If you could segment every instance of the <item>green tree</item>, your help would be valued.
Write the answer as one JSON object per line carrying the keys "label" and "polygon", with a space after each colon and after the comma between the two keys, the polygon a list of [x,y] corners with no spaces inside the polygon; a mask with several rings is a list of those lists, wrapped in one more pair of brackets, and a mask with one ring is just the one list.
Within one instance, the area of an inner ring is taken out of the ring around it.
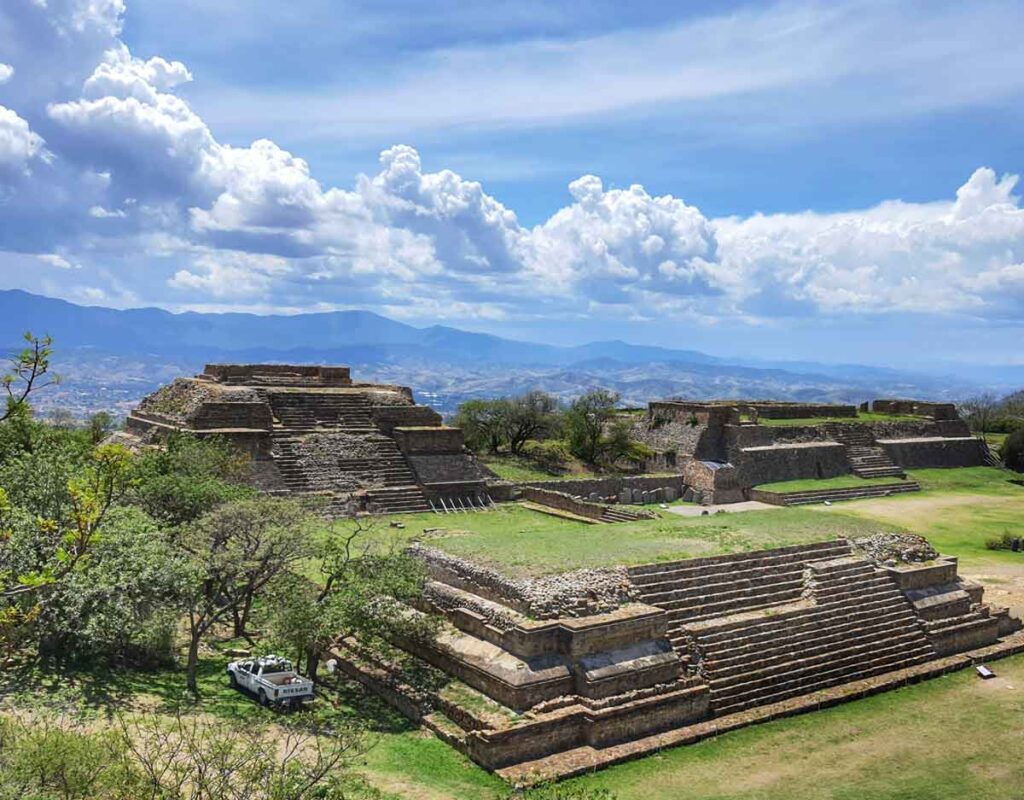
{"label": "green tree", "polygon": [[50,372],[50,360],[52,356],[52,341],[50,337],[36,337],[27,331],[24,335],[27,346],[11,357],[9,370],[0,379],[6,398],[6,406],[0,413],[0,423],[24,411],[30,395],[47,386],[57,382],[59,378]]}
{"label": "green tree", "polygon": [[138,459],[132,500],[163,526],[176,526],[190,522],[225,502],[255,496],[254,490],[242,484],[248,464],[247,458],[228,443],[218,439],[200,439],[189,434],[175,433],[169,437],[164,447],[146,452]]}
{"label": "green tree", "polygon": [[526,442],[532,439],[541,439],[550,435],[558,428],[558,399],[540,390],[535,390],[521,396],[508,399],[505,425],[507,442],[511,453],[519,454]]}
{"label": "green tree", "polygon": [[43,605],[50,600],[55,588],[87,562],[99,539],[108,514],[124,495],[130,483],[131,454],[121,446],[107,445],[92,449],[85,464],[66,481],[66,507],[58,507],[58,515],[47,517],[33,515],[30,510],[12,504],[8,492],[0,489],[0,565],[0,643],[8,645],[11,632],[37,617]]}
{"label": "green tree", "polygon": [[486,451],[496,454],[508,441],[508,423],[511,412],[511,403],[506,399],[487,400],[475,399],[464,402],[460,405],[453,421],[456,426],[462,429],[467,446],[476,451]]}
{"label": "green tree", "polygon": [[407,603],[421,597],[427,575],[422,563],[399,551],[393,541],[387,541],[373,520],[353,518],[337,525],[319,547],[317,555],[319,578],[316,584],[293,577],[278,585],[274,605],[276,609],[272,625],[276,638],[293,652],[305,655],[307,675],[315,680],[319,663],[325,650],[340,637],[356,636],[364,646],[396,640],[429,640],[436,632],[436,618],[410,611]]}
{"label": "green tree", "polygon": [[114,428],[113,418],[109,412],[101,411],[91,415],[87,422],[87,429],[90,441],[94,444],[98,444],[108,437]]}
{"label": "green tree", "polygon": [[186,594],[189,641],[187,667],[187,687],[193,694],[197,693],[197,669],[200,642],[213,626],[232,617],[236,634],[243,635],[253,602],[275,579],[308,555],[314,520],[302,506],[292,501],[261,497],[256,499],[236,500],[221,505],[179,530],[172,541],[189,560],[191,575]]}
{"label": "green tree", "polygon": [[570,450],[579,458],[587,463],[596,464],[600,462],[603,454],[605,439],[605,426],[612,421],[619,398],[618,394],[602,389],[597,389],[586,393],[573,401],[565,415],[565,427]]}
{"label": "green tree", "polygon": [[642,464],[645,459],[653,456],[653,451],[643,443],[636,441],[632,438],[633,427],[629,420],[623,419],[615,419],[607,425],[605,434],[601,443],[601,458],[605,465],[611,466],[624,461],[634,465]]}
{"label": "green tree", "polygon": [[1024,472],[1024,427],[1012,433],[1005,439],[1000,448],[1000,456],[1007,468],[1020,472]]}
{"label": "green tree", "polygon": [[189,578],[186,561],[171,545],[168,532],[162,531],[138,508],[121,506],[112,509],[87,564],[71,574],[55,588],[34,621],[41,655],[64,659],[84,657],[147,667],[167,663],[173,658],[174,636],[184,610],[181,590]]}

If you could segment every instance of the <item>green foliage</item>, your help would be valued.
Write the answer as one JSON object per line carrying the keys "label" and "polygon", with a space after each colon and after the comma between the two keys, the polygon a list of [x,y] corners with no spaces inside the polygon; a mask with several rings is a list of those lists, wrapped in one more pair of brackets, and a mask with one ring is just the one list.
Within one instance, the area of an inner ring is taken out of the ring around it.
{"label": "green foliage", "polygon": [[52,353],[52,341],[50,337],[36,337],[27,331],[23,337],[28,346],[11,357],[8,371],[0,377],[0,384],[6,397],[5,407],[0,413],[0,422],[25,413],[28,399],[32,393],[58,381],[58,377],[49,372]]}
{"label": "green foliage", "polygon": [[188,688],[194,693],[197,689],[196,672],[200,642],[213,626],[231,614],[234,618],[236,635],[244,635],[249,614],[256,599],[264,594],[274,580],[309,555],[313,519],[303,506],[293,501],[264,497],[236,500],[219,506],[176,532],[171,541],[189,563],[190,578],[184,589],[189,619]]}
{"label": "green foliage", "polygon": [[426,641],[435,636],[437,620],[433,617],[411,612],[406,603],[420,597],[427,576],[424,566],[398,549],[395,542],[385,536],[375,522],[356,518],[340,523],[321,540],[316,557],[318,579],[315,587],[290,575],[276,584],[272,602],[275,609],[272,624],[275,638],[294,651],[306,650],[308,672],[314,676],[320,655],[339,636],[357,636],[363,646],[372,648],[397,639]]}
{"label": "green foliage", "polygon": [[616,409],[619,399],[617,394],[599,388],[583,395],[573,402],[565,416],[565,423],[570,451],[586,463],[612,468],[618,465],[637,465],[654,454],[647,446],[632,439],[632,424],[628,418],[619,417]]}
{"label": "green foliage", "polygon": [[474,450],[496,453],[507,444],[508,421],[511,414],[511,403],[506,399],[485,400],[475,399],[464,402],[460,405],[453,421],[456,426],[462,428],[466,445]]}
{"label": "green foliage", "polygon": [[193,521],[223,503],[253,496],[255,491],[241,484],[247,465],[247,459],[228,443],[215,439],[200,439],[191,435],[177,433],[171,435],[163,448],[146,452],[139,458],[135,473],[135,484],[131,499],[163,526],[177,526]]}
{"label": "green foliage", "polygon": [[544,439],[558,434],[561,424],[560,408],[556,398],[538,389],[519,396],[485,400],[472,400],[461,403],[453,421],[456,426],[462,428],[467,446],[478,451],[485,451],[495,454],[506,447],[513,454],[519,454],[528,441]]}
{"label": "green foliage", "polygon": [[143,797],[164,800],[247,798],[254,800],[340,800],[354,796],[374,796],[349,774],[350,766],[367,750],[362,735],[350,724],[335,724],[329,735],[289,727],[273,732],[178,714],[168,720],[152,714],[129,718],[118,716],[115,725],[93,729],[63,718],[41,715],[0,720],[0,800],[29,797],[35,800],[136,800]]}
{"label": "green foliage", "polygon": [[566,442],[562,440],[552,440],[526,442],[522,449],[522,455],[534,463],[540,468],[548,473],[557,474],[564,471],[572,459],[572,455]]}
{"label": "green foliage", "polygon": [[89,659],[128,664],[150,668],[173,661],[175,633],[183,608],[181,589],[189,577],[184,559],[173,548],[166,534],[138,508],[120,507],[111,511],[103,529],[103,535],[93,549],[88,568],[73,572],[54,590],[34,621],[42,655],[62,659]]}
{"label": "green foliage", "polygon": [[114,428],[114,424],[112,416],[107,411],[100,411],[90,416],[87,422],[86,427],[91,443],[98,444],[113,432]]}
{"label": "green foliage", "polygon": [[509,449],[512,454],[518,454],[526,443],[533,439],[542,439],[552,435],[556,432],[560,424],[559,405],[556,398],[542,391],[535,390],[518,397],[509,398],[507,402],[506,437]]}
{"label": "green foliage", "polygon": [[999,454],[1005,465],[1010,469],[1020,472],[1024,472],[1024,427],[1010,434],[1005,440],[1000,448]]}
{"label": "green foliage", "polygon": [[565,422],[568,444],[572,453],[587,463],[596,464],[602,457],[605,426],[613,419],[619,398],[618,394],[602,389],[597,389],[584,394],[573,401],[565,415]]}

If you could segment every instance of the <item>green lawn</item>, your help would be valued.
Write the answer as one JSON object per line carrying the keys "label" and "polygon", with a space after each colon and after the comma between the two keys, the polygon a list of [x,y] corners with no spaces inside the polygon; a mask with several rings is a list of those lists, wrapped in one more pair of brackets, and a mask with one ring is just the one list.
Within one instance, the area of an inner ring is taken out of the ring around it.
{"label": "green lawn", "polygon": [[556,480],[562,477],[573,477],[557,475],[539,469],[536,464],[527,459],[506,455],[496,456],[492,455],[480,456],[480,461],[501,479],[517,483],[526,481],[549,480]]}
{"label": "green lawn", "polygon": [[850,474],[827,479],[803,479],[757,485],[756,489],[772,492],[783,493],[830,489],[840,489],[903,482],[901,478],[888,478],[866,479]]}
{"label": "green lawn", "polygon": [[1018,536],[1024,532],[1024,476],[990,467],[914,470],[909,476],[921,484],[922,492],[886,498],[853,501],[830,507],[822,506],[807,507],[810,512],[828,516],[838,509],[841,514],[896,525],[927,537],[939,551],[960,557],[962,567],[978,569],[993,565],[1019,567],[1024,577],[1024,561],[1019,554],[985,549],[985,541],[1008,532]]}
{"label": "green lawn", "polygon": [[773,427],[802,426],[811,426],[829,423],[851,424],[877,422],[908,421],[922,421],[927,418],[910,415],[893,415],[870,412],[859,412],[857,417],[820,417],[789,419],[777,419],[759,418],[758,423],[762,425]]}
{"label": "green lawn", "polygon": [[539,513],[515,504],[504,504],[492,511],[448,515],[426,514],[402,515],[380,520],[382,527],[392,522],[405,526],[401,529],[387,529],[403,540],[418,538],[426,544],[492,567],[511,576],[538,575],[617,564],[636,564],[766,548],[833,538],[840,535],[855,536],[879,530],[895,530],[894,526],[850,516],[836,515],[824,520],[810,509],[792,508],[688,518],[658,509],[659,519],[604,525],[589,525]]}
{"label": "green lawn", "polygon": [[985,439],[993,451],[998,451],[1009,435],[1006,433],[992,433],[988,432],[983,435]]}

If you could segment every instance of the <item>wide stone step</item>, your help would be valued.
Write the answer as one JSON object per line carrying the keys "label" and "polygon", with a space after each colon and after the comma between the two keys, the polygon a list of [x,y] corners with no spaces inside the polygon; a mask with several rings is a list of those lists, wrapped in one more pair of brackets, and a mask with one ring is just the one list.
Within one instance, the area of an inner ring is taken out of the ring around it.
{"label": "wide stone step", "polygon": [[704,658],[709,664],[726,665],[733,661],[747,659],[753,653],[766,652],[775,647],[798,643],[807,638],[814,638],[835,630],[850,630],[860,627],[873,625],[882,620],[903,623],[916,623],[916,618],[910,609],[895,602],[888,603],[866,604],[863,608],[845,612],[834,610],[828,615],[802,617],[793,619],[792,624],[768,631],[754,630],[749,635],[716,642],[706,642],[699,635],[693,638],[704,654]]}
{"label": "wide stone step", "polygon": [[641,592],[640,597],[643,602],[670,610],[709,601],[723,601],[742,596],[754,597],[780,587],[792,587],[803,583],[803,570],[769,573],[754,580],[739,579],[732,581],[707,585],[689,584],[683,588],[654,592]]}
{"label": "wide stone step", "polygon": [[915,654],[902,658],[883,659],[858,669],[849,667],[831,672],[816,680],[805,682],[798,686],[790,687],[771,693],[762,694],[739,701],[729,702],[712,702],[712,707],[718,716],[740,712],[759,705],[766,705],[804,694],[808,694],[837,685],[862,680],[882,674],[918,665],[932,657],[931,655]]}
{"label": "wide stone step", "polygon": [[726,687],[711,688],[712,704],[717,711],[720,704],[728,705],[744,702],[754,697],[759,704],[764,694],[791,691],[795,693],[805,693],[808,680],[815,681],[841,679],[851,671],[874,667],[884,669],[892,662],[913,659],[919,662],[935,656],[934,650],[921,635],[898,638],[883,648],[876,648],[872,645],[850,647],[834,654],[830,657],[809,659],[806,663],[796,660],[781,667],[771,676],[742,683],[734,683]]}
{"label": "wide stone step", "polygon": [[918,636],[920,632],[912,615],[899,614],[894,612],[884,617],[822,628],[817,631],[806,631],[799,636],[782,637],[766,646],[762,643],[760,648],[731,654],[728,659],[704,660],[705,671],[716,680],[723,681],[738,675],[755,675],[798,657],[805,658],[837,652],[843,646],[853,642],[869,642],[892,638],[901,632]]}
{"label": "wide stone step", "polygon": [[700,605],[686,606],[666,610],[670,622],[690,623],[741,612],[756,611],[793,602],[800,598],[802,587],[798,583],[795,586],[771,593],[719,602],[710,602]]}
{"label": "wide stone step", "polygon": [[743,618],[737,621],[725,621],[721,624],[704,622],[689,629],[692,634],[705,644],[721,644],[741,638],[757,635],[771,636],[795,620],[804,619],[827,620],[837,613],[853,613],[872,608],[879,608],[899,604],[911,611],[908,605],[896,588],[884,593],[878,592],[866,595],[852,590],[847,595],[829,599],[827,603],[815,603],[787,611],[784,615],[750,619]]}
{"label": "wide stone step", "polygon": [[822,543],[748,554],[735,554],[730,556],[702,558],[633,567],[629,569],[630,580],[637,586],[646,586],[652,584],[684,581],[688,579],[704,579],[716,574],[775,568],[779,565],[802,563],[814,560],[834,558],[851,553],[849,544],[844,541]]}

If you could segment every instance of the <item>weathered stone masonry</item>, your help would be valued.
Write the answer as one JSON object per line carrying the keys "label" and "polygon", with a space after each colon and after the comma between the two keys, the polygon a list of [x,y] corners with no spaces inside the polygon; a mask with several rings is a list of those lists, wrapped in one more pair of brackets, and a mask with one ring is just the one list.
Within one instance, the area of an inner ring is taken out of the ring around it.
{"label": "weathered stone masonry", "polygon": [[[575,755],[559,766],[558,753],[584,753],[593,765],[611,762],[623,742],[657,741],[658,734],[877,676],[898,676],[954,653],[999,644],[1014,648],[1020,623],[1005,610],[984,604],[982,587],[958,579],[955,559],[937,556],[920,538],[895,534],[849,542],[844,540],[618,569],[588,571],[521,582],[425,547],[411,551],[426,562],[433,578],[424,597],[428,607],[446,617],[448,627],[434,646],[409,646],[412,652],[507,709],[498,722],[458,726],[463,716],[449,704],[443,737],[486,768],[514,772],[538,759],[545,761],[550,776],[572,771]],[[355,650],[338,653],[345,670],[376,686]]]}
{"label": "weathered stone masonry", "polygon": [[461,431],[443,426],[439,415],[431,408],[416,404],[408,387],[353,382],[347,367],[258,365],[208,365],[200,376],[177,380],[148,397],[128,416],[126,431],[143,441],[153,441],[174,431],[186,431],[198,436],[219,436],[233,443],[253,459],[253,479],[262,489],[285,493],[321,495],[328,499],[327,513],[346,513],[351,510],[389,512],[430,510],[432,502],[456,499],[481,504],[486,496],[485,473],[463,446]]}

